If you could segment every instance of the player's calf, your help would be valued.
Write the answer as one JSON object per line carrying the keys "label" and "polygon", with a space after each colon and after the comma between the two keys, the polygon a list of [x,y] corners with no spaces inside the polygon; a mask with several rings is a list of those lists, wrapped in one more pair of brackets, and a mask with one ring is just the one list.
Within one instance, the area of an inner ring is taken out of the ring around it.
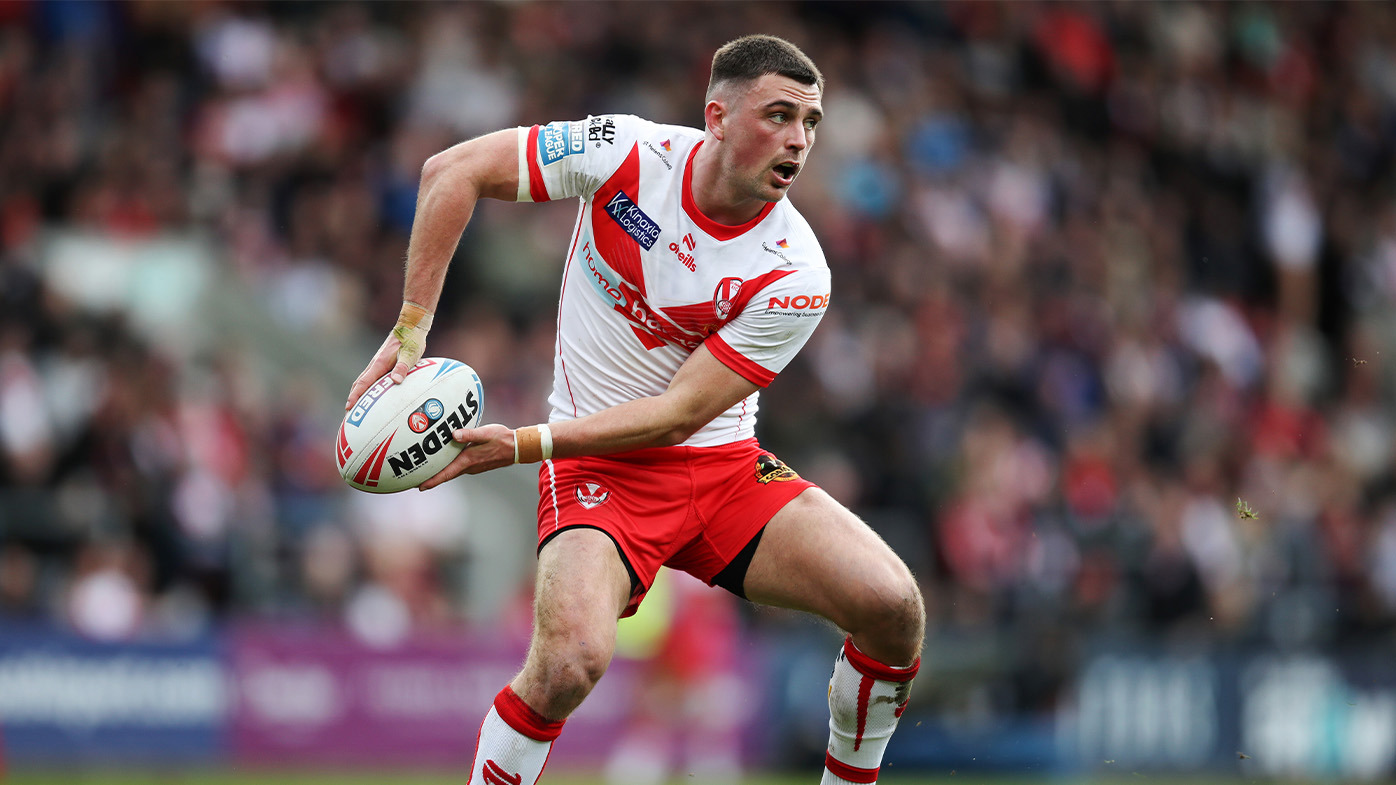
{"label": "player's calf", "polygon": [[830,734],[822,785],[845,785],[849,783],[876,783],[884,750],[908,703],[912,681],[919,668],[919,656],[907,667],[895,667],[876,660],[860,650],[849,637],[836,659],[829,686]]}
{"label": "player's calf", "polygon": [[516,694],[510,686],[506,686],[496,697],[480,728],[471,774],[466,785],[534,785],[539,779],[547,761],[553,742],[561,732],[564,721],[553,721],[537,713]]}

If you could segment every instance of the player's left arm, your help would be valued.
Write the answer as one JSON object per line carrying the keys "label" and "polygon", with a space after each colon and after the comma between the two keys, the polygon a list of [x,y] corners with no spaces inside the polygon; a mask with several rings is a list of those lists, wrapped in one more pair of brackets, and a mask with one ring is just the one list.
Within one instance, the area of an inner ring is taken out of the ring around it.
{"label": "player's left arm", "polygon": [[[723,412],[761,388],[726,365],[704,344],[699,346],[682,365],[663,394],[629,401],[584,417],[551,424],[551,457],[574,457],[605,454],[636,449],[680,444]],[[537,462],[539,455],[526,453],[537,449],[536,442],[515,444],[518,432],[496,423],[482,427],[455,431],[454,439],[469,444],[453,462],[420,486],[424,491],[463,474],[475,474],[513,464],[519,448],[521,462]]]}

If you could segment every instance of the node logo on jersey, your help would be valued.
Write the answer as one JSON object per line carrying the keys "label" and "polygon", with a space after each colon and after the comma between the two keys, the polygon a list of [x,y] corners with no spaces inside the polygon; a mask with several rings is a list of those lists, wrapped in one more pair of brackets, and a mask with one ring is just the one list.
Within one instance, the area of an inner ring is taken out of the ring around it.
{"label": "node logo on jersey", "polygon": [[538,135],[538,153],[541,163],[545,166],[553,164],[570,155],[583,152],[584,148],[585,129],[582,125],[565,122],[555,122],[541,128]]}

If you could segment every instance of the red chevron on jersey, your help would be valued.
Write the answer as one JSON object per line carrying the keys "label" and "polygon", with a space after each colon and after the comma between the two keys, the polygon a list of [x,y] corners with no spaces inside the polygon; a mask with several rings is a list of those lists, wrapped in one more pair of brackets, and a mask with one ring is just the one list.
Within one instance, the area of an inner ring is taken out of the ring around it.
{"label": "red chevron on jersey", "polygon": [[[720,283],[712,301],[664,308],[664,313],[681,329],[706,337],[732,319],[737,318],[757,293],[771,284],[794,272],[793,270],[775,270],[748,281],[741,281],[729,278]],[[730,287],[729,281],[736,281],[738,287],[736,295],[723,291]]]}
{"label": "red chevron on jersey", "polygon": [[632,331],[646,350],[651,350],[660,348],[666,345],[666,341],[652,333],[637,326],[633,325],[631,327]]}
{"label": "red chevron on jersey", "polygon": [[623,194],[630,201],[639,206],[639,150],[636,144],[617,171],[597,191],[593,201],[592,228],[597,250],[603,258],[622,278],[639,292],[642,298],[647,294],[641,258],[641,246],[604,207]]}

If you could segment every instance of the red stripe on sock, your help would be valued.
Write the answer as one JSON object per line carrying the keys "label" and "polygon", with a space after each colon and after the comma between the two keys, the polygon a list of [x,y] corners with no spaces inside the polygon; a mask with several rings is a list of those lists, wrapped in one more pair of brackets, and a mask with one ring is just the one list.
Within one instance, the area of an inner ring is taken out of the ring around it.
{"label": "red stripe on sock", "polygon": [[854,751],[859,750],[865,729],[871,690],[875,679],[864,675],[860,682],[858,693],[856,719],[857,724]]}
{"label": "red stripe on sock", "polygon": [[879,772],[879,768],[867,769],[852,767],[837,760],[827,751],[825,765],[828,770],[836,776],[844,780],[855,783],[875,783]]}
{"label": "red stripe on sock", "polygon": [[911,681],[916,675],[919,669],[920,660],[919,656],[909,667],[899,668],[887,665],[876,660],[858,650],[849,636],[845,641],[844,649],[845,655],[850,663],[862,675],[875,679],[894,682],[904,682]]}
{"label": "red stripe on sock", "polygon": [[497,696],[493,704],[500,717],[512,728],[521,734],[536,741],[550,742],[556,739],[561,733],[565,720],[555,721],[549,720],[532,709],[512,690],[511,686],[506,685]]}

